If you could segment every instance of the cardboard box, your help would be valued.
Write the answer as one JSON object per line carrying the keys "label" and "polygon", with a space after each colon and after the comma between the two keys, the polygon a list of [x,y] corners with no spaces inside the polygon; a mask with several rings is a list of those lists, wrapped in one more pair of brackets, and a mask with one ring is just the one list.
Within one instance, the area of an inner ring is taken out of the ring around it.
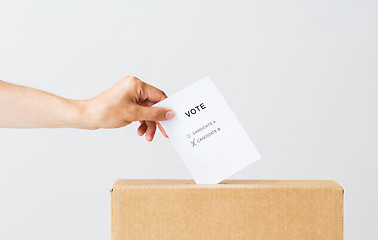
{"label": "cardboard box", "polygon": [[111,189],[112,221],[112,240],[141,240],[145,239],[174,240],[220,239],[235,240],[242,239],[257,240],[343,240],[343,188],[334,181],[323,180],[225,180],[221,184],[209,185],[197,185],[191,180],[117,180]]}

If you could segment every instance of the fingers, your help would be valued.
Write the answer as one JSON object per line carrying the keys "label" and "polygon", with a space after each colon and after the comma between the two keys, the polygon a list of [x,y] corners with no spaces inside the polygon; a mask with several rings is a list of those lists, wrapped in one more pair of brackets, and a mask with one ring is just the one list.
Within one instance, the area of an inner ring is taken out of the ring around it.
{"label": "fingers", "polygon": [[139,100],[143,101],[147,100],[153,103],[156,103],[161,101],[167,97],[165,93],[159,89],[146,83],[144,83],[143,85],[142,83],[141,99]]}
{"label": "fingers", "polygon": [[138,135],[142,136],[146,133],[146,139],[151,142],[154,137],[156,130],[156,124],[158,124],[159,129],[165,137],[169,137],[168,136],[158,121],[170,120],[174,117],[174,113],[172,110],[163,108],[155,107],[150,107],[154,105],[154,104],[163,100],[167,97],[165,93],[159,89],[144,82],[135,77],[126,77],[121,81],[125,83],[125,87],[132,90],[128,92],[135,94],[131,99],[135,99],[135,105],[129,108],[129,111],[127,111],[127,117],[132,121],[140,120],[140,125],[137,131]]}
{"label": "fingers", "polygon": [[[146,133],[147,127],[146,121],[140,121],[140,125],[137,130],[137,132],[139,136],[143,136]],[[160,131],[163,135],[164,137],[169,138],[167,134],[161,125],[160,122],[155,122],[157,125]]]}
{"label": "fingers", "polygon": [[139,79],[135,77],[126,77],[124,81],[129,84],[131,84],[132,88],[134,92],[138,93],[137,97],[139,102],[144,102],[142,101],[148,100],[154,103],[160,102],[162,100],[166,98],[167,98],[166,94],[161,90],[144,82]]}
{"label": "fingers", "polygon": [[137,130],[139,136],[143,136],[145,133],[147,129],[147,125],[145,121],[140,121],[140,125]]}
{"label": "fingers", "polygon": [[[156,121],[156,123],[160,131],[163,135],[164,136],[167,138],[169,138],[167,134],[161,125],[159,121]],[[154,105],[154,103],[147,100],[141,103],[142,106],[146,106],[149,107]],[[142,122],[141,123],[142,125]]]}
{"label": "fingers", "polygon": [[167,134],[161,125],[160,122],[156,122],[157,125],[161,133],[167,138],[169,138]]}
{"label": "fingers", "polygon": [[[138,132],[137,130],[139,136],[143,136],[146,132],[146,138],[148,141],[152,141],[156,132],[156,123],[153,121],[140,121],[141,124],[140,125],[138,128]],[[161,127],[159,123],[157,123],[164,136],[168,137],[165,132]]]}
{"label": "fingers", "polygon": [[147,141],[152,141],[154,137],[156,130],[156,123],[153,121],[146,121],[146,123],[147,127],[145,136]]}
{"label": "fingers", "polygon": [[172,119],[174,117],[174,113],[172,110],[164,108],[158,107],[148,107],[137,105],[136,106],[133,112],[133,118],[136,120],[143,121],[141,120],[148,121],[163,121]]}

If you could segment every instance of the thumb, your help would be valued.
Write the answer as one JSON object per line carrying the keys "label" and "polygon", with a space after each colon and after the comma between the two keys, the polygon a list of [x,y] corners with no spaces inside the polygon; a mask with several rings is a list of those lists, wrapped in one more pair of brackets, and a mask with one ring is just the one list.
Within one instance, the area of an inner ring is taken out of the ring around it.
{"label": "thumb", "polygon": [[164,108],[158,107],[151,107],[139,106],[137,111],[136,112],[136,117],[135,115],[136,120],[155,121],[160,121],[169,120],[173,118],[174,117],[174,113],[172,110]]}

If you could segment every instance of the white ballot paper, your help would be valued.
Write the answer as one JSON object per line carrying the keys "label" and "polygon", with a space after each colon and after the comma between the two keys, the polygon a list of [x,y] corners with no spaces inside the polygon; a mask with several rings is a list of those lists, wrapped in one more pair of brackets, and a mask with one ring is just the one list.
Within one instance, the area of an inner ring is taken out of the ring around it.
{"label": "white ballot paper", "polygon": [[213,184],[218,183],[228,177],[249,165],[260,158],[259,154],[251,141],[239,122],[226,102],[209,77],[205,77],[164,100],[154,105],[154,107],[165,107],[173,110],[175,115],[172,120],[160,122],[168,136],[196,183],[201,184]]}

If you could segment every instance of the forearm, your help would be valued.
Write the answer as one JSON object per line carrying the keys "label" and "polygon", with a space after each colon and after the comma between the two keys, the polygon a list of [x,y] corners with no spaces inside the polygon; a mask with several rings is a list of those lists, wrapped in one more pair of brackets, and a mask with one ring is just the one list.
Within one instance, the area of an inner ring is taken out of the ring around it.
{"label": "forearm", "polygon": [[[167,97],[164,92],[150,85],[143,82],[136,77],[126,76],[111,87],[90,99],[86,100],[72,100],[59,97],[47,92],[27,87],[11,84],[6,82],[0,81],[0,128],[78,128],[85,129],[118,128],[123,127],[135,121],[139,121],[141,124],[138,129],[138,134],[141,136],[145,134],[147,140],[151,141],[154,137],[156,130],[156,122],[168,120],[172,119],[174,115],[173,111],[165,108],[151,106]],[[163,128],[158,124],[160,129],[164,136],[168,137]]]}
{"label": "forearm", "polygon": [[1,81],[0,82],[0,128],[63,128],[67,127],[78,128],[87,128],[85,121],[85,101],[78,101],[62,98],[46,92],[28,87],[20,86]]}

